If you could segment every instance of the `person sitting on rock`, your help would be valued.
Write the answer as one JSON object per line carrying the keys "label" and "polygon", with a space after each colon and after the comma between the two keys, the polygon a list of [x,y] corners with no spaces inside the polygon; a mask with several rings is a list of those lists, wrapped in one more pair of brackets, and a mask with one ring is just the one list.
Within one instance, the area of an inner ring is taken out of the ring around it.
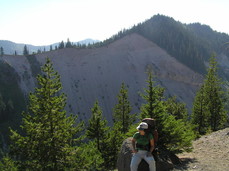
{"label": "person sitting on rock", "polygon": [[148,124],[144,122],[141,122],[137,128],[138,132],[136,132],[133,136],[132,140],[133,150],[133,154],[134,152],[130,165],[131,171],[137,171],[139,163],[140,163],[143,158],[149,165],[149,170],[152,171],[156,171],[155,161],[153,155],[152,157],[152,153],[154,149],[154,141],[153,136],[151,133],[147,134],[145,132],[146,129],[148,129]]}

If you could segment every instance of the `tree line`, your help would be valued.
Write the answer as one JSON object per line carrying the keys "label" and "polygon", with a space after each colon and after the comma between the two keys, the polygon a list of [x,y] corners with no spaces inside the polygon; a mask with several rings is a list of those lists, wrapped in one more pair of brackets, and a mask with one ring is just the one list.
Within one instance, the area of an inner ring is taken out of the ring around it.
{"label": "tree line", "polygon": [[67,96],[61,92],[62,86],[60,79],[60,75],[54,70],[49,58],[42,68],[42,74],[38,75],[37,79],[38,85],[34,93],[29,93],[29,99],[28,112],[21,113],[23,117],[21,126],[23,133],[11,128],[10,133],[11,144],[8,153],[4,154],[0,163],[0,170],[110,170],[115,169],[119,150],[123,140],[136,132],[137,121],[147,117],[156,118],[158,133],[159,133],[158,146],[174,152],[190,151],[192,145],[192,141],[199,136],[211,131],[215,131],[225,127],[228,119],[224,106],[226,101],[222,87],[222,83],[216,73],[217,69],[214,55],[210,61],[209,69],[202,86],[196,96],[191,117],[188,116],[185,104],[177,101],[175,97],[165,98],[164,93],[165,89],[154,82],[154,78],[151,71],[148,72],[147,86],[141,95],[145,102],[141,107],[139,114],[133,114],[131,105],[128,98],[128,91],[127,87],[123,82],[117,97],[117,102],[113,109],[113,125],[109,126],[97,99],[91,109],[91,118],[85,123],[78,120],[76,115],[67,114],[65,110]]}
{"label": "tree line", "polygon": [[[38,54],[46,52],[60,49],[69,48],[73,48],[82,49],[95,47],[95,44],[97,43],[87,43],[89,44],[83,43],[75,43],[71,42],[69,38],[68,37],[67,42],[64,42],[63,40],[56,45],[51,45],[50,44],[49,49],[46,47],[44,47],[39,49],[35,52],[30,52],[30,51],[27,45],[24,45],[22,53],[25,56],[34,54]],[[4,49],[3,47],[0,47],[0,56],[2,57],[4,54],[5,56]],[[15,51],[13,54],[13,55],[17,56],[18,54],[16,50]]]}

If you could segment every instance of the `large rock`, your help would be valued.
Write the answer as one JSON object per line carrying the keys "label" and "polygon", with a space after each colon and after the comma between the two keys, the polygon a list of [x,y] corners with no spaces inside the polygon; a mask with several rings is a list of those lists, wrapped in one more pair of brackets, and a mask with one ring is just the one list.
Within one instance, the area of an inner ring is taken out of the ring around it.
{"label": "large rock", "polygon": [[[118,171],[130,171],[130,166],[132,154],[132,148],[131,139],[133,138],[127,138],[123,143],[119,154],[117,163],[118,169]],[[174,168],[174,164],[179,164],[180,162],[179,158],[177,156],[170,152],[165,150],[163,152],[162,149],[158,155],[157,154],[156,163],[156,170],[159,171],[168,171]],[[143,159],[139,165],[138,170],[139,171],[148,171],[149,169],[148,165]]]}

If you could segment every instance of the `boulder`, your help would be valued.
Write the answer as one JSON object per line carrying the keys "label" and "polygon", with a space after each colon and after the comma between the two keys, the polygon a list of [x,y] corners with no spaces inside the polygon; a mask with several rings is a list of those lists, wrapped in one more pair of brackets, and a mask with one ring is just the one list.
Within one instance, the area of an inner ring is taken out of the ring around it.
{"label": "boulder", "polygon": [[[176,155],[172,153],[167,150],[160,150],[160,153],[157,153],[154,158],[155,158],[156,162],[156,170],[159,171],[168,171],[173,169],[175,164],[180,164],[180,160],[179,159]],[[131,139],[133,138],[126,138],[128,139],[124,140],[122,145],[121,150],[119,154],[117,163],[118,171],[130,171],[130,166],[132,154],[132,146]],[[143,159],[139,165],[138,170],[139,171],[148,171],[149,169],[148,165]]]}

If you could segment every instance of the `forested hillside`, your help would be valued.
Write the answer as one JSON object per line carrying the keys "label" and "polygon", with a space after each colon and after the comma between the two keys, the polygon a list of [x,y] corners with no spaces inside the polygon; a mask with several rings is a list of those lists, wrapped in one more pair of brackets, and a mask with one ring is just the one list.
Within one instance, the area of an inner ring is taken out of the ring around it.
{"label": "forested hillside", "polygon": [[[24,45],[23,54],[6,55],[1,47],[0,62],[0,155],[4,159],[0,163],[0,168],[9,167],[22,169],[29,168],[40,170],[58,170],[71,169],[75,170],[86,169],[106,170],[115,169],[118,153],[122,140],[128,136],[132,136],[136,129],[135,122],[141,119],[151,117],[156,119],[158,124],[159,140],[160,147],[175,153],[183,151],[189,151],[192,144],[192,140],[201,135],[224,128],[228,123],[227,116],[228,112],[224,107],[227,100],[227,91],[220,77],[227,81],[229,77],[229,57],[228,46],[229,38],[227,34],[215,32],[209,27],[198,23],[192,24],[183,24],[176,21],[172,18],[160,15],[156,15],[150,19],[131,28],[123,31],[102,42],[85,45],[74,45],[69,39],[67,43],[61,42],[58,47],[32,53],[28,47]],[[11,127],[11,156],[5,155],[8,151],[9,127]],[[210,54],[214,52],[216,56]],[[20,124],[22,129],[18,129]]]}
{"label": "forested hillside", "polygon": [[[78,115],[81,120],[87,120],[89,117],[90,108],[97,98],[100,102],[105,115],[109,122],[112,123],[112,108],[115,104],[115,98],[122,82],[126,84],[129,89],[131,105],[133,106],[133,113],[139,112],[140,107],[143,102],[138,92],[142,91],[145,85],[146,71],[150,69],[153,70],[156,82],[166,88],[165,94],[168,96],[176,95],[178,100],[186,104],[190,113],[195,93],[201,84],[208,65],[208,60],[212,52],[216,52],[219,65],[219,75],[228,81],[229,75],[229,66],[228,49],[229,35],[214,31],[208,26],[197,23],[191,24],[183,24],[177,21],[172,18],[161,15],[157,15],[142,23],[140,23],[127,30],[121,31],[105,41],[85,46],[67,46],[73,42],[59,43],[60,48],[47,49],[41,52],[32,54],[28,46],[28,55],[24,56],[19,54],[11,55],[1,54],[0,61],[4,67],[1,67],[1,79],[0,77],[2,100],[2,109],[6,110],[5,106],[10,105],[12,100],[15,112],[11,112],[10,116],[5,114],[6,111],[2,112],[1,117],[1,125],[6,130],[11,123],[4,125],[10,120],[15,121],[22,109],[25,109],[25,103],[28,93],[33,91],[36,85],[35,76],[40,73],[40,67],[44,62],[46,57],[50,57],[54,64],[54,68],[60,73],[63,84],[63,91],[68,95],[68,101],[67,110]],[[10,86],[15,86],[11,92]]]}
{"label": "forested hillside", "polygon": [[[206,66],[205,64],[208,60],[212,53],[216,53],[220,62],[222,58],[226,58],[226,61],[229,65],[229,51],[228,49],[229,35],[222,33],[217,32],[213,30],[207,25],[201,25],[200,23],[188,24],[184,24],[177,21],[170,17],[165,16],[161,15],[157,15],[142,23],[137,24],[130,29],[121,31],[117,34],[102,43],[107,44],[133,32],[137,33],[152,41],[162,48],[166,50],[169,54],[177,59],[181,62],[195,71],[205,75],[206,71]],[[229,77],[227,70],[229,68],[221,68],[220,71],[221,75],[228,79]]]}

